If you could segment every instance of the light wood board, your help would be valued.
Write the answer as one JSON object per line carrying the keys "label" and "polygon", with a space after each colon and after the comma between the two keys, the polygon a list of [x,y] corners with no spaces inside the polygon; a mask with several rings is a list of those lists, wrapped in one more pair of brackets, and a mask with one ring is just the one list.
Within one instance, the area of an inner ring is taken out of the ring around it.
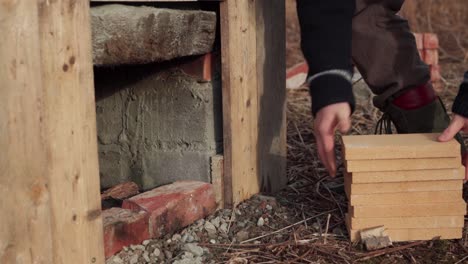
{"label": "light wood board", "polygon": [[433,158],[460,157],[460,144],[454,140],[444,143],[436,141],[439,134],[393,134],[391,135],[365,135],[343,136],[342,139],[344,150],[344,159],[349,161],[354,160],[398,159]]}
{"label": "light wood board", "polygon": [[46,126],[44,138],[48,144],[48,171],[51,209],[53,217],[52,226],[52,235],[54,263],[104,263],[103,234],[101,211],[98,163],[95,106],[89,9],[89,1],[74,1],[56,0],[56,1],[39,1],[39,17],[40,43],[36,50],[41,52],[41,68],[44,97],[42,108],[44,115],[43,121]]}

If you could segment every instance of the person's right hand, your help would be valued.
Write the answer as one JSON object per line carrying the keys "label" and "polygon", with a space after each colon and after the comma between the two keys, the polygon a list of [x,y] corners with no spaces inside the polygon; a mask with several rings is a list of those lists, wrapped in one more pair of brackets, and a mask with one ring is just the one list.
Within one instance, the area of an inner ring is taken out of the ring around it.
{"label": "person's right hand", "polygon": [[314,123],[314,129],[317,145],[319,157],[332,178],[336,176],[336,159],[334,149],[334,139],[335,131],[338,130],[342,133],[348,132],[351,127],[351,106],[346,102],[329,105],[321,109],[317,114]]}
{"label": "person's right hand", "polygon": [[[462,131],[466,133],[468,133],[468,118],[458,115],[455,114],[450,124],[446,130],[438,137],[439,141],[444,142],[448,141],[453,139],[458,132]],[[463,159],[463,163],[465,166],[465,180],[468,180],[468,166],[467,168],[468,160],[468,155],[464,155]]]}

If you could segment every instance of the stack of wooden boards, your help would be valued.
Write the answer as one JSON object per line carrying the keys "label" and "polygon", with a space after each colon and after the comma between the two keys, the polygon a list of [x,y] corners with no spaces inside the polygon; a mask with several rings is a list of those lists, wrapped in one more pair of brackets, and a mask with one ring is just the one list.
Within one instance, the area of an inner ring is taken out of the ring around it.
{"label": "stack of wooden boards", "polygon": [[384,226],[389,237],[393,241],[428,240],[438,237],[445,239],[454,239],[461,238],[464,225],[464,216],[466,212],[466,205],[462,196],[464,169],[461,165],[460,148],[456,140],[445,143],[436,142],[438,134],[409,134],[399,135],[343,136],[343,149],[346,171],[345,176],[345,189],[349,202],[349,211],[346,217],[346,221],[352,242],[360,239],[359,231],[379,226]]}

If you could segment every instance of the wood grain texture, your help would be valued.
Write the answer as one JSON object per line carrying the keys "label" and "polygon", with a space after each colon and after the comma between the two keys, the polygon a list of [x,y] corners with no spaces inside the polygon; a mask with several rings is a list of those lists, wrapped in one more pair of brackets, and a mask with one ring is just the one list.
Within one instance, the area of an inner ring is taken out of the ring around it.
{"label": "wood grain texture", "polygon": [[425,216],[441,216],[466,215],[466,204],[463,199],[460,198],[458,202],[446,203],[411,204],[399,205],[372,205],[350,206],[349,211],[350,216],[358,218],[393,217]]}
{"label": "wood grain texture", "polygon": [[249,198],[260,191],[272,191],[277,190],[284,186],[286,180],[285,173],[285,160],[286,146],[285,105],[284,16],[284,2],[275,0],[274,4],[270,1],[235,0],[222,2],[220,6],[221,16],[221,27],[223,104],[224,138],[224,184],[225,188],[224,197],[226,207],[230,207]]}
{"label": "wood grain texture", "polygon": [[410,171],[406,170],[402,171],[371,172],[357,172],[349,173],[346,177],[350,177],[351,183],[355,184],[362,183],[374,183],[397,182],[420,181],[454,180],[460,180],[464,179],[465,167],[461,167],[456,169],[444,169],[422,170],[416,170]]}
{"label": "wood grain texture", "polygon": [[422,192],[400,193],[369,194],[363,195],[351,195],[349,199],[352,206],[359,205],[404,205],[409,203],[410,200],[412,204],[442,203],[458,202],[462,196],[462,190],[451,191],[440,191]]}
{"label": "wood grain texture", "polygon": [[464,215],[460,215],[456,216],[440,216],[418,217],[399,217],[377,218],[350,218],[350,228],[356,230],[374,227],[379,226],[383,226],[389,229],[400,229],[423,228],[464,228]]}
{"label": "wood grain texture", "polygon": [[40,68],[40,55],[38,51],[39,33],[37,14],[37,5],[32,4],[28,1],[11,1],[7,0],[0,3],[0,31],[3,39],[0,48],[0,57],[2,61],[0,65],[0,148],[2,152],[0,156],[0,192],[2,196],[0,203],[0,263],[32,263],[47,264],[52,263],[51,214],[50,209],[47,170],[47,147],[43,137],[44,124],[42,108],[43,100],[43,93]]}
{"label": "wood grain texture", "polygon": [[238,0],[221,2],[221,34],[222,56],[222,71],[224,131],[225,182],[225,201],[226,207],[230,207],[246,199],[260,191],[257,150],[258,144],[258,101],[256,51],[256,27],[255,4],[252,0]]}
{"label": "wood grain texture", "polygon": [[276,192],[283,188],[287,182],[286,171],[286,154],[287,150],[286,137],[286,92],[285,85],[286,81],[285,26],[285,0],[255,0],[256,14],[257,44],[257,82],[259,102],[259,111],[258,122],[259,126],[258,147],[258,152],[259,170],[261,177],[260,188],[262,192]]}
{"label": "wood grain texture", "polygon": [[393,135],[369,135],[347,136],[343,136],[342,140],[344,148],[344,158],[349,161],[360,160],[402,159],[430,158],[451,157],[456,157],[460,156],[460,145],[454,140],[444,143],[436,141],[439,134],[395,134]]}
{"label": "wood grain texture", "polygon": [[103,236],[101,213],[97,145],[95,107],[91,45],[89,2],[57,0],[58,1],[39,1],[39,18],[41,62],[44,92],[44,120],[46,127],[45,139],[48,143],[48,166],[49,186],[51,193],[50,199],[53,218],[52,227],[52,240],[54,248],[54,263],[104,263]]}
{"label": "wood grain texture", "polygon": [[435,169],[452,169],[459,168],[461,164],[461,157],[450,157],[448,158],[432,158],[410,159],[399,159],[377,160],[357,160],[345,161],[345,165],[347,172],[371,172],[398,171],[424,170]]}

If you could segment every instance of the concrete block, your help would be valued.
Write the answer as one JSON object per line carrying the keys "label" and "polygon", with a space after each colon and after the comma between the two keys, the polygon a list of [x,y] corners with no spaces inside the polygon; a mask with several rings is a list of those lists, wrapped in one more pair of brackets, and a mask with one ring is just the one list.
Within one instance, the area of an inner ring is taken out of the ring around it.
{"label": "concrete block", "polygon": [[448,169],[459,168],[461,164],[461,158],[457,157],[453,158],[452,157],[448,158],[432,158],[410,159],[369,160],[357,160],[345,161],[345,165],[347,172],[371,172],[394,171],[419,170],[438,169]]}
{"label": "concrete block", "polygon": [[157,8],[145,6],[134,6],[114,4],[110,5],[102,5],[91,8],[91,17],[93,53],[93,61],[95,65],[107,65],[140,64],[165,61],[185,56],[206,54],[212,50],[216,34],[216,13],[198,10],[181,10]]}
{"label": "concrete block", "polygon": [[464,228],[464,215],[460,215],[458,216],[440,216],[418,217],[399,217],[377,218],[350,218],[350,226],[351,230],[356,230],[374,227],[379,226],[383,226],[389,229],[400,229],[423,228]]}
{"label": "concrete block", "polygon": [[422,42],[423,40],[424,49],[438,49],[439,47],[439,40],[437,34],[431,33],[424,33]]}
{"label": "concrete block", "polygon": [[152,190],[133,197],[124,201],[122,207],[128,209],[135,211],[143,211],[149,213],[150,234],[153,238],[163,236],[189,225],[198,220],[207,216],[216,210],[216,205],[215,196],[211,184],[193,181],[180,181],[171,184],[156,188]]}
{"label": "concrete block", "polygon": [[424,52],[424,62],[429,65],[438,65],[439,58],[438,54],[438,50],[436,49],[426,49],[422,52]]}
{"label": "concrete block", "polygon": [[466,214],[466,204],[463,199],[460,198],[458,202],[448,203],[439,203],[417,204],[389,205],[372,205],[350,206],[348,212],[351,217],[360,218],[372,218],[395,217],[427,216],[457,216]]}
{"label": "concrete block", "polygon": [[455,169],[442,169],[424,170],[402,171],[397,171],[373,172],[357,172],[349,173],[349,178],[352,184],[367,183],[374,183],[397,182],[403,182],[426,181],[451,180],[463,180],[464,178],[465,168],[460,166],[459,168]]}
{"label": "concrete block", "polygon": [[351,206],[367,205],[405,205],[409,203],[415,204],[444,203],[459,202],[462,196],[462,190],[442,191],[421,192],[399,193],[370,194],[362,195],[351,195],[349,200]]}
{"label": "concrete block", "polygon": [[145,212],[133,212],[135,211],[119,208],[112,208],[103,211],[104,239],[105,256],[107,258],[122,250],[124,246],[128,246],[134,244],[140,244],[141,242],[150,238],[149,227],[149,215]]}
{"label": "concrete block", "polygon": [[220,78],[218,73],[213,74],[211,82],[202,82],[184,73],[175,66],[169,69],[165,66],[153,65],[122,67],[110,69],[95,68],[95,82],[97,102],[97,117],[101,186],[107,188],[122,182],[131,181],[136,182],[143,191],[179,180],[190,180],[210,181],[210,157],[222,151],[222,111]]}
{"label": "concrete block", "polygon": [[349,161],[352,160],[365,160],[388,159],[410,159],[421,158],[460,157],[459,145],[455,140],[445,143],[441,143],[437,141],[438,134],[395,134],[393,135],[363,135],[343,136],[342,139],[344,150],[344,159]]}
{"label": "concrete block", "polygon": [[463,180],[448,180],[446,181],[443,180],[439,181],[432,181],[410,182],[379,183],[369,183],[351,184],[349,192],[350,195],[367,194],[390,193],[415,192],[436,191],[457,190],[461,190],[463,187]]}

